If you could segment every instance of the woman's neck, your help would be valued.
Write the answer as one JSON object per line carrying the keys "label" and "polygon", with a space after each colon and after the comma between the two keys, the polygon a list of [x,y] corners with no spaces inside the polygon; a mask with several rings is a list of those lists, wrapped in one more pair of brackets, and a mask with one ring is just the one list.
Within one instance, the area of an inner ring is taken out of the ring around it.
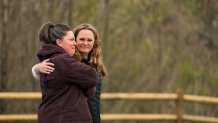
{"label": "woman's neck", "polygon": [[88,54],[83,54],[84,57],[87,61],[88,59]]}

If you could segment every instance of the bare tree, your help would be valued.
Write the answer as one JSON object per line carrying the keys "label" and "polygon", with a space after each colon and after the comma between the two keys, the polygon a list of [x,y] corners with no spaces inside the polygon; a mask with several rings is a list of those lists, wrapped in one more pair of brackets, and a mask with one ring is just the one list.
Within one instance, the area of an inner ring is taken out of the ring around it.
{"label": "bare tree", "polygon": [[103,18],[103,41],[105,42],[104,49],[104,50],[105,55],[108,51],[108,44],[109,46],[108,39],[109,25],[109,20],[110,12],[109,8],[110,10],[109,5],[109,0],[103,0],[102,3],[103,1],[102,5],[103,3],[103,14],[102,12]]}
{"label": "bare tree", "polygon": [[69,8],[68,15],[68,23],[71,28],[73,25],[73,2],[75,1],[71,0],[67,0],[69,1],[65,3],[69,4],[68,5],[68,10]]}
{"label": "bare tree", "polygon": [[205,45],[210,50],[216,54],[218,57],[218,45],[217,41],[218,37],[217,32],[216,20],[218,13],[217,15],[218,9],[218,5],[217,1],[211,0],[203,0],[205,1],[201,1],[203,12],[202,18],[203,26],[202,30],[198,32],[198,35],[200,39]]}
{"label": "bare tree", "polygon": [[[8,0],[1,0],[0,3],[1,9],[3,10],[0,10],[1,13],[0,13],[2,20],[1,18],[0,25],[0,91],[4,91],[6,89],[7,75],[7,42],[8,44],[7,37],[7,28],[8,12]],[[5,108],[5,104],[2,100],[0,103],[0,112],[4,112]]]}
{"label": "bare tree", "polygon": [[1,21],[1,38],[0,43],[1,49],[0,47],[1,51],[1,59],[0,63],[1,67],[0,66],[1,71],[0,72],[1,72],[0,76],[1,80],[0,84],[1,82],[1,90],[5,88],[5,84],[7,80],[7,73],[6,69],[7,65],[7,28],[8,12],[8,0],[2,0],[1,3],[2,8],[1,15],[2,20]]}

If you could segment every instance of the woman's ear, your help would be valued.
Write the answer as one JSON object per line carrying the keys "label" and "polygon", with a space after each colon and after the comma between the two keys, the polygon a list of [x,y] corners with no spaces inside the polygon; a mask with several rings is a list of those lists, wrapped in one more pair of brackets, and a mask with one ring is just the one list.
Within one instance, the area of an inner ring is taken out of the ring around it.
{"label": "woman's ear", "polygon": [[58,46],[62,46],[62,43],[60,39],[58,39],[57,38],[56,43]]}

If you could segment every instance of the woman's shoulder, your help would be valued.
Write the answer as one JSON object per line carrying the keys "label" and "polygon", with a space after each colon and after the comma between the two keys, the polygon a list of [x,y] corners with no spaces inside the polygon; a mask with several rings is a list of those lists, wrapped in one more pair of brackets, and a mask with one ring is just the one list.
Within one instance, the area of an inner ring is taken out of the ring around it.
{"label": "woman's shoulder", "polygon": [[67,60],[73,61],[77,61],[74,57],[69,55],[70,54],[65,53],[63,54],[59,54],[53,57],[52,59],[56,60],[65,61],[69,61]]}
{"label": "woman's shoulder", "polygon": [[50,61],[56,65],[57,66],[61,65],[62,67],[62,65],[67,66],[71,65],[73,63],[78,62],[75,58],[71,56],[66,53],[67,54],[58,54],[51,58]]}

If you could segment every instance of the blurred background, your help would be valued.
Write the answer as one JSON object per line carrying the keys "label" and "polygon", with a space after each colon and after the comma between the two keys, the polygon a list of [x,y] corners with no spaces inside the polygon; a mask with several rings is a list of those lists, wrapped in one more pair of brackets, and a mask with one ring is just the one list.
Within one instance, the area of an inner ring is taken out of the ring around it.
{"label": "blurred background", "polygon": [[[218,63],[218,0],[0,0],[0,92],[40,92],[39,83],[32,77],[31,70],[32,66],[39,62],[35,55],[41,46],[38,39],[38,30],[42,24],[49,21],[55,23],[64,23],[73,28],[82,23],[89,23],[95,26],[100,34],[102,41],[102,45],[104,61],[110,75],[104,78],[103,88],[103,92],[151,92],[166,93],[175,92],[179,87],[184,93],[189,94],[209,96],[218,96]],[[170,102],[117,101],[102,101],[102,113],[172,113],[174,104]],[[19,113],[36,113],[40,101],[0,101],[0,113],[4,114]],[[210,105],[191,104],[185,107],[184,112],[192,114],[211,116],[218,116],[218,106]]]}

